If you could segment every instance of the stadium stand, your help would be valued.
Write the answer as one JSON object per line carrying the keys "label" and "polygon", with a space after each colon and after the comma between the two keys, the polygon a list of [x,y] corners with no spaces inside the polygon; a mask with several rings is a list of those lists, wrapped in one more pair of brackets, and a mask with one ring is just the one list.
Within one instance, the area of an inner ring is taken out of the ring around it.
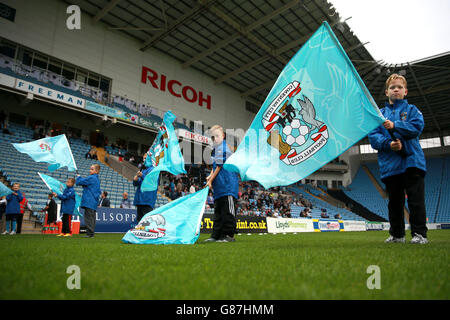
{"label": "stadium stand", "polygon": [[[440,222],[448,220],[448,207],[445,206],[448,204],[448,174],[444,168],[448,168],[448,158],[427,158],[427,173],[425,177],[425,202],[427,213],[428,222]],[[363,168],[360,168],[352,182],[343,192],[349,197],[373,213],[387,220],[388,220],[388,210],[387,206],[388,200],[383,198],[378,191]],[[381,180],[378,164],[375,162],[365,164],[382,188],[386,187]],[[333,193],[335,197],[338,194]],[[407,200],[406,207],[408,208]]]}
{"label": "stadium stand", "polygon": [[[92,87],[86,84],[80,84],[73,80],[67,79],[63,76],[54,73],[50,71],[41,69],[35,66],[32,68],[7,56],[0,54],[0,72],[24,80],[34,83],[93,102],[97,102],[130,114],[138,113],[145,121],[159,124],[162,123],[163,111],[144,104],[139,104],[133,100],[118,95],[114,95],[113,99],[108,98],[107,93],[97,88]],[[177,118],[174,124],[175,129],[179,129],[192,130],[183,123],[189,120]]]}
{"label": "stadium stand", "polygon": [[348,186],[348,190],[344,190],[345,194],[352,199],[362,205],[366,208],[371,212],[379,216],[388,220],[387,200],[383,199],[382,197],[364,170],[360,168],[354,178],[351,184]]}
{"label": "stadium stand", "polygon": [[[41,210],[45,205],[49,191],[36,172],[40,172],[51,176],[64,183],[68,177],[73,177],[75,173],[67,171],[67,168],[62,168],[50,174],[47,169],[47,164],[34,162],[31,158],[26,155],[20,153],[13,147],[11,143],[31,142],[33,132],[31,129],[21,125],[10,123],[9,128],[12,134],[8,134],[0,133],[0,147],[2,151],[0,154],[0,170],[2,174],[10,184],[17,182],[21,184],[21,190],[25,192],[30,203],[35,210]],[[107,166],[97,160],[87,159],[84,156],[91,146],[80,139],[73,139],[69,139],[75,161],[77,165],[80,175],[86,176],[92,163],[97,163],[102,167],[99,175],[101,183],[101,189],[108,192],[108,196],[111,201],[112,207],[119,207],[122,197],[123,192],[128,192],[130,201],[133,201],[135,189],[131,182]],[[156,207],[162,206],[169,201],[164,197],[158,194]],[[74,188],[78,194],[81,195],[82,189],[78,186]]]}
{"label": "stadium stand", "polygon": [[435,217],[433,222],[439,223],[442,222],[449,222],[450,220],[450,161],[450,157],[448,156],[443,159],[442,176],[441,189],[440,196],[438,200],[438,209]]}
{"label": "stadium stand", "polygon": [[[312,218],[321,218],[322,209],[326,209],[329,217],[333,219],[335,215],[339,213],[342,217],[343,220],[348,220],[365,221],[365,219],[358,215],[345,208],[339,208],[328,203],[320,199],[309,192],[315,188],[309,185],[304,185],[303,188],[291,186],[287,189],[298,195],[300,195],[304,198],[310,201],[313,205],[312,211],[310,211]],[[299,217],[301,211],[305,208],[295,205],[291,205],[291,211],[292,217]],[[321,193],[316,188],[316,193]]]}

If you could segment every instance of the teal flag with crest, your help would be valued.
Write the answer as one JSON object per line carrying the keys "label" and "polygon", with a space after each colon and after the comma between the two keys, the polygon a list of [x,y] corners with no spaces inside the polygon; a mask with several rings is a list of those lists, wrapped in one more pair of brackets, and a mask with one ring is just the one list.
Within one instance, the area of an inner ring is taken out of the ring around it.
{"label": "teal flag with crest", "polygon": [[152,191],[157,190],[159,173],[165,171],[175,175],[186,173],[183,156],[179,145],[178,138],[174,129],[173,124],[176,117],[169,109],[164,115],[162,124],[158,129],[158,133],[151,147],[149,148],[145,162],[145,166],[148,167],[152,166],[155,168],[148,174],[147,174],[142,182],[141,189],[143,191]]}
{"label": "teal flag with crest", "polygon": [[135,244],[192,244],[196,242],[200,234],[201,221],[204,211],[209,188],[207,187],[197,192],[177,199],[144,215],[137,225],[126,233],[122,240],[124,243]]}
{"label": "teal flag with crest", "polygon": [[305,44],[300,49],[283,69],[236,151],[224,164],[224,169],[240,173],[242,181],[255,180],[266,188],[292,184],[308,176],[343,153],[370,132],[384,122],[384,118],[381,114],[374,100],[327,22],[324,22]]}
{"label": "teal flag with crest", "polygon": [[35,162],[45,162],[49,164],[48,170],[52,172],[62,167],[67,167],[68,171],[76,171],[77,167],[68,141],[66,136],[63,134],[53,137],[49,137],[25,143],[13,143],[12,145],[20,152],[29,155]]}

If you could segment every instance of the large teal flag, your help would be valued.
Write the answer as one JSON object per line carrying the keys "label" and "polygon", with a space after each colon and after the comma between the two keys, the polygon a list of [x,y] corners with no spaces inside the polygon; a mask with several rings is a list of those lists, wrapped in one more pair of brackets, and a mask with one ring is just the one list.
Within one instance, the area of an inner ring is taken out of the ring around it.
{"label": "large teal flag", "polygon": [[[58,195],[62,195],[63,194],[66,187],[67,187],[66,184],[61,183],[60,181],[52,177],[38,172],[38,174],[50,190]],[[82,214],[79,209],[81,204],[81,197],[77,194],[75,192],[75,208],[73,214],[73,215],[78,216],[82,216]]]}
{"label": "large teal flag", "polygon": [[136,227],[126,233],[122,240],[124,243],[139,244],[192,244],[196,242],[200,234],[201,218],[202,218],[209,189],[210,188],[206,187],[198,192],[179,198],[144,215]]}
{"label": "large teal flag", "polygon": [[12,190],[10,189],[1,182],[0,183],[0,197],[7,196],[12,193]]}
{"label": "large teal flag", "polygon": [[52,172],[66,165],[69,171],[76,171],[77,167],[72,154],[70,146],[65,134],[64,134],[53,137],[50,137],[37,140],[26,143],[14,143],[12,144],[19,152],[27,154],[36,162],[45,162],[50,164],[48,171]]}
{"label": "large teal flag", "polygon": [[292,184],[308,176],[344,152],[385,121],[374,100],[337,39],[328,23],[324,22],[308,41],[300,49],[282,71],[236,151],[224,164],[225,169],[239,173],[243,181],[256,180],[266,188]]}
{"label": "large teal flag", "polygon": [[160,171],[166,171],[176,175],[186,173],[184,165],[184,159],[182,155],[178,141],[178,139],[173,126],[173,122],[177,117],[169,110],[164,115],[162,124],[158,129],[158,133],[152,145],[147,152],[147,157],[145,163],[147,167],[153,166],[154,168],[150,173],[146,175],[142,183],[141,188],[142,191],[153,191],[157,189],[158,185],[158,179]]}

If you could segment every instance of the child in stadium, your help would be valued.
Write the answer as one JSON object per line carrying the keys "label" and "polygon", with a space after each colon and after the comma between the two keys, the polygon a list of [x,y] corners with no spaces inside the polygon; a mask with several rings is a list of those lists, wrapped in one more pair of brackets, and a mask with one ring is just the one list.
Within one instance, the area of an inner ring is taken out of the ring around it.
{"label": "child in stadium", "polygon": [[[426,171],[426,164],[424,154],[419,142],[419,137],[424,127],[423,115],[416,106],[409,104],[405,97],[408,93],[406,80],[402,75],[392,74],[386,81],[385,93],[389,100],[381,111],[387,120],[379,127],[373,130],[368,136],[372,147],[378,151],[378,161],[382,180],[386,187],[389,198],[388,204],[390,228],[390,237],[384,241],[390,243],[405,243],[405,227],[404,216],[405,192],[407,196],[410,213],[410,221],[412,238],[411,243],[418,244],[428,244],[427,235],[424,184],[424,179]],[[397,140],[392,140],[388,130],[392,130]]]}
{"label": "child in stadium", "polygon": [[100,181],[98,175],[100,171],[100,165],[95,164],[90,167],[89,176],[83,179],[80,175],[77,175],[76,181],[76,185],[82,186],[83,190],[80,208],[84,208],[84,221],[86,226],[87,232],[86,238],[90,238],[94,237],[95,231],[96,216],[96,212],[97,206],[101,192],[100,185]]}
{"label": "child in stadium", "polygon": [[206,178],[207,186],[213,190],[214,198],[214,219],[213,230],[211,236],[206,242],[231,242],[235,241],[234,235],[236,230],[235,211],[236,200],[238,199],[239,185],[238,173],[227,171],[222,166],[232,153],[226,143],[225,136],[222,126],[216,125],[210,129],[211,137],[214,145],[214,149],[212,153],[213,169],[210,175]]}
{"label": "child in stadium", "polygon": [[56,203],[53,198],[53,193],[49,193],[48,196],[48,200],[46,206],[43,210],[45,212],[47,212],[47,224],[51,224],[56,223],[57,219],[57,207]]}
{"label": "child in stadium", "polygon": [[74,191],[75,179],[70,177],[66,182],[66,187],[62,195],[58,195],[54,192],[54,196],[59,198],[61,201],[61,208],[60,210],[62,214],[62,232],[57,236],[64,236],[66,237],[71,236],[71,218],[75,208],[75,189]]}
{"label": "child in stadium", "polygon": [[20,191],[20,184],[14,183],[12,187],[13,193],[9,194],[6,198],[7,202],[5,211],[6,219],[6,231],[2,234],[8,234],[12,235],[16,234],[16,224],[17,218],[20,213],[20,202],[24,199]]}
{"label": "child in stadium", "polygon": [[[134,177],[133,184],[136,188],[135,196],[133,201],[133,205],[135,205],[137,209],[137,218],[136,222],[138,223],[146,213],[150,212],[154,209],[156,201],[157,195],[157,190],[143,192],[141,189],[141,185],[146,175],[150,173],[153,170],[154,166],[146,167],[145,162],[147,156],[146,152],[143,157],[143,163],[141,166],[141,168]],[[158,186],[159,184],[159,178],[158,180]]]}

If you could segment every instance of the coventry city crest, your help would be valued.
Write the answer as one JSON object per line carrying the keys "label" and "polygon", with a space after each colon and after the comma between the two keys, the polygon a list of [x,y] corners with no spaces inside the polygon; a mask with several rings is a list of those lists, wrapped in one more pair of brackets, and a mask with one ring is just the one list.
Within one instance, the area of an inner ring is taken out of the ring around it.
{"label": "coventry city crest", "polygon": [[163,237],[166,235],[166,229],[162,227],[166,226],[166,221],[163,216],[159,214],[154,214],[156,215],[151,215],[145,216],[141,219],[139,223],[131,232],[137,237],[143,239],[155,239]]}
{"label": "coventry city crest", "polygon": [[160,160],[164,158],[165,153],[165,149],[166,151],[168,147],[168,139],[169,141],[168,131],[164,124],[158,128],[158,134],[154,142],[148,152],[148,156],[152,157],[151,158],[152,163],[153,167],[155,167],[159,164]]}
{"label": "coventry city crest", "polygon": [[280,91],[276,98],[273,100],[263,115],[262,122],[265,130],[269,132],[267,143],[280,152],[280,158],[286,165],[297,165],[309,158],[326,145],[328,138],[328,132],[326,124],[317,118],[315,108],[312,101],[306,96],[302,94],[302,98],[295,97],[302,91],[298,81],[293,81]]}

